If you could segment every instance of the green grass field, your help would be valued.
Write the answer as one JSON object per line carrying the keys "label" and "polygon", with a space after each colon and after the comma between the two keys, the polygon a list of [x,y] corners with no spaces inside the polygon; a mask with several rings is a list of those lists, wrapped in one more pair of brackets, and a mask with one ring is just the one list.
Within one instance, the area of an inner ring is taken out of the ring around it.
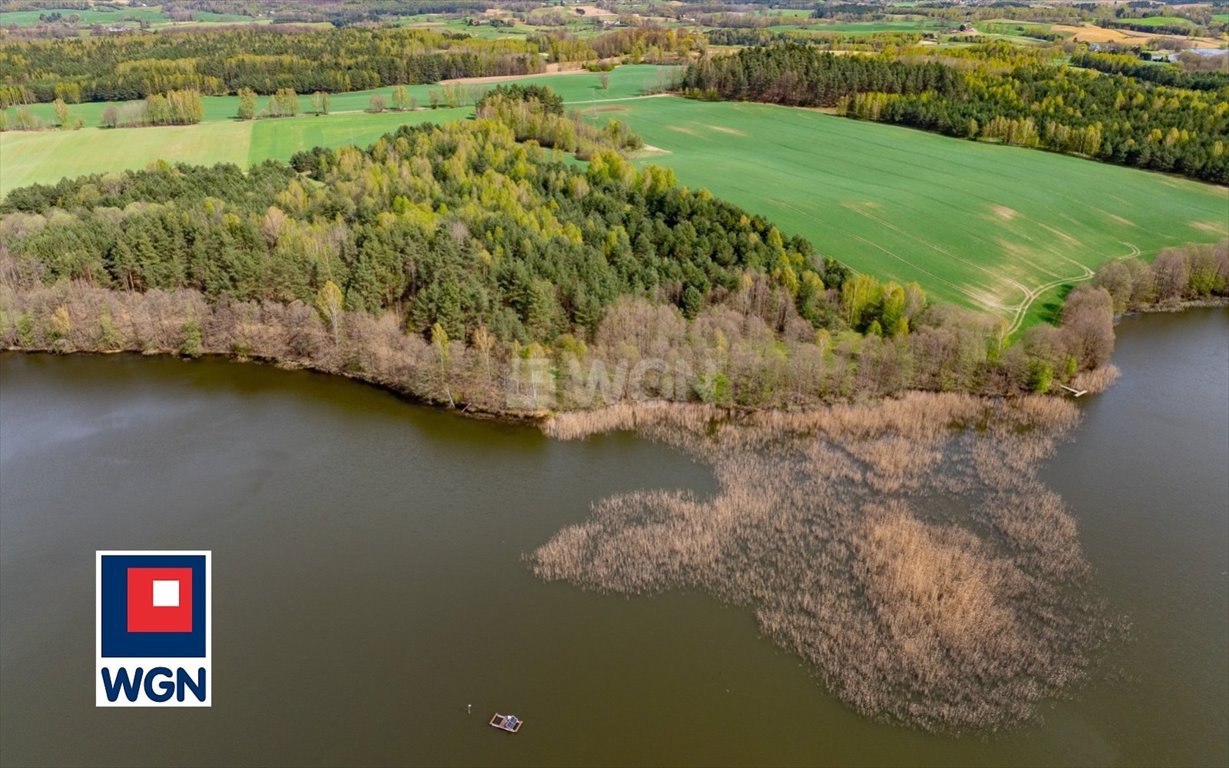
{"label": "green grass field", "polygon": [[706,103],[666,97],[623,102],[617,111],[604,110],[599,117],[623,120],[660,152],[645,152],[641,160],[673,168],[684,185],[707,188],[714,194],[771,219],[788,232],[808,237],[820,251],[874,276],[921,283],[932,296],[1000,314],[1014,323],[1028,324],[1044,317],[1047,288],[1086,278],[1090,269],[1115,256],[1153,255],[1162,247],[1229,236],[1229,189],[1041,151],[963,141],[898,127],[855,121],[812,111],[746,103]]}
{"label": "green grass field", "polygon": [[1184,17],[1172,16],[1158,16],[1154,17],[1132,18],[1118,19],[1120,23],[1133,25],[1143,27],[1168,26],[1192,27],[1196,26],[1194,22]]}
{"label": "green grass field", "polygon": [[38,23],[40,14],[60,13],[64,19],[75,14],[78,18],[78,26],[89,26],[95,24],[128,24],[147,22],[155,28],[197,26],[244,23],[268,23],[267,19],[259,21],[249,16],[238,14],[194,11],[192,22],[170,22],[160,6],[144,7],[79,9],[56,8],[37,10],[0,12],[0,25],[32,26]]}
{"label": "green grass field", "polygon": [[89,128],[76,131],[8,132],[0,134],[0,194],[16,187],[38,182],[53,183],[64,177],[129,169],[139,169],[158,159],[206,164],[229,162],[244,166],[248,164],[252,132],[250,123],[219,122],[200,125],[105,130]]}
{"label": "green grass field", "polygon": [[[859,271],[901,281],[917,281],[937,298],[994,312],[1018,326],[1042,319],[1063,286],[1088,276],[1091,268],[1113,257],[1137,254],[1149,257],[1165,246],[1229,237],[1229,189],[1040,151],[962,141],[888,125],[860,122],[804,110],[755,104],[693,102],[674,97],[641,97],[670,74],[667,68],[628,65],[610,73],[610,90],[598,90],[599,75],[588,73],[532,78],[559,91],[572,106],[588,110],[595,120],[625,120],[650,146],[637,161],[674,168],[682,184],[705,189],[812,241],[820,253],[837,258]],[[233,121],[235,99],[207,99],[206,122],[191,127],[0,133],[0,194],[18,186],[83,174],[142,167],[157,159],[195,163],[232,162],[243,166],[270,158],[283,159],[308,146],[365,145],[401,124],[462,119],[473,114],[470,108],[375,114],[361,112],[372,92],[334,95],[332,115],[248,122]],[[413,86],[411,91],[424,105],[431,86]]]}
{"label": "green grass field", "polygon": [[992,20],[978,22],[974,27],[983,34],[1010,37],[1021,37],[1030,34],[1041,34],[1050,32],[1052,26],[1048,24],[1007,20]]}
{"label": "green grass field", "polygon": [[788,24],[776,25],[766,28],[773,31],[795,31],[816,33],[865,34],[888,32],[922,33],[926,31],[942,29],[944,25],[933,20],[901,18],[891,20],[863,22],[818,22],[808,25]]}
{"label": "green grass field", "polygon": [[120,9],[96,9],[86,10],[57,8],[23,11],[7,11],[0,13],[0,25],[30,26],[39,23],[40,14],[60,13],[64,17],[76,14],[83,25],[98,24],[112,24],[129,21],[135,22],[144,21],[152,23],[168,21],[160,6],[153,7],[137,7]]}

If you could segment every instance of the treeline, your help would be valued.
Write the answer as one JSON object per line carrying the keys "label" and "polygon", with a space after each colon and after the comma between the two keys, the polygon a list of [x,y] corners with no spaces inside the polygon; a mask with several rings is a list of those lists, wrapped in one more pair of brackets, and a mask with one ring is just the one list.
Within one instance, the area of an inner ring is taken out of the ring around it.
{"label": "treeline", "polygon": [[215,30],[183,31],[59,40],[14,41],[0,44],[0,106],[51,101],[59,95],[70,101],[126,101],[172,90],[192,89],[207,95],[226,95],[244,88],[266,95],[288,88],[300,93],[353,91],[406,83],[425,83],[457,77],[519,75],[542,71],[538,46],[522,40],[482,40],[418,29],[368,29],[316,30],[244,27]]}
{"label": "treeline", "polygon": [[100,126],[106,128],[143,126],[184,125],[199,123],[203,118],[203,106],[200,94],[195,91],[171,91],[164,94],[152,94],[144,100],[120,105],[108,105],[100,114]]}
{"label": "treeline", "polygon": [[913,63],[882,56],[842,56],[817,51],[808,46],[790,43],[782,45],[745,49],[732,56],[708,58],[690,65],[681,83],[687,95],[739,100],[756,100],[796,106],[836,106],[841,98],[864,92],[907,94],[930,92],[955,95],[961,86],[960,74],[954,69],[937,62]]}
{"label": "treeline", "polygon": [[1082,50],[1072,54],[1071,61],[1072,66],[1088,68],[1107,73],[1118,74],[1163,85],[1179,88],[1210,91],[1229,89],[1229,72],[1187,72],[1175,65],[1142,60],[1137,56],[1123,54],[1099,53]]}
{"label": "treeline", "polygon": [[[165,94],[152,94],[144,100],[106,106],[99,115],[99,125],[104,128],[198,124],[203,118],[203,105],[199,93],[192,91],[171,91]],[[6,111],[0,109],[0,132],[11,130],[26,131],[38,131],[53,127],[78,129],[85,126],[84,119],[80,117],[72,118],[69,103],[58,97],[53,103],[54,123],[50,123],[32,114],[27,106],[22,105],[15,110],[11,122]]]}
{"label": "treeline", "polygon": [[1146,262],[1136,258],[1120,259],[1108,262],[1097,270],[1093,284],[1108,292],[1115,314],[1171,308],[1185,302],[1200,301],[1227,295],[1226,282],[1229,277],[1229,240],[1215,245],[1193,245],[1162,250],[1152,262]]}
{"label": "treeline", "polygon": [[[236,117],[241,120],[250,120],[260,118],[292,117],[298,115],[301,106],[298,94],[292,88],[283,88],[270,95],[263,110],[258,110],[257,94],[253,89],[241,88],[237,93],[239,101]],[[312,96],[313,110],[316,114],[327,114],[329,110],[329,98],[327,93],[318,92]]]}
{"label": "treeline", "polygon": [[1080,154],[1114,163],[1176,173],[1222,184],[1229,183],[1229,88],[1207,91],[1165,86],[1118,74],[1103,74],[1040,62],[1035,54],[1019,53],[1003,43],[966,48],[950,66],[939,61],[895,60],[885,56],[836,56],[793,44],[744,50],[732,56],[693,62],[682,79],[684,93],[693,97],[755,100],[792,105],[836,107],[852,117],[901,124],[958,137],[1002,142]]}

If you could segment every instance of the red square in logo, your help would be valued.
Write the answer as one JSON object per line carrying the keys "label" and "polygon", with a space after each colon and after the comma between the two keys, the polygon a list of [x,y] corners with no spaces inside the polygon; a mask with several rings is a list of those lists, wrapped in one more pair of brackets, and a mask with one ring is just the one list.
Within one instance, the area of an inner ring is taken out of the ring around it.
{"label": "red square in logo", "polygon": [[192,568],[129,568],[127,572],[127,632],[192,632]]}

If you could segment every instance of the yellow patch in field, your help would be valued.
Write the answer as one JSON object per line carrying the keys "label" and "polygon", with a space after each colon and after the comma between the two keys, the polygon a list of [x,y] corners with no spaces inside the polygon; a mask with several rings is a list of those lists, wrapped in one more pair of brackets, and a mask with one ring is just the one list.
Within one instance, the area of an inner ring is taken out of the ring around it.
{"label": "yellow patch in field", "polygon": [[745,137],[747,134],[739,130],[723,126],[708,125],[708,127],[712,130],[727,134],[741,137]]}
{"label": "yellow patch in field", "polygon": [[1005,310],[1009,308],[1010,298],[998,292],[988,290],[984,288],[966,284],[959,289],[972,303],[987,311]]}
{"label": "yellow patch in field", "polygon": [[1198,230],[1212,234],[1223,234],[1229,231],[1229,227],[1216,225],[1209,222],[1201,221],[1187,221],[1188,225]]}
{"label": "yellow patch in field", "polygon": [[993,212],[999,217],[1005,220],[1012,220],[1018,215],[1017,211],[1006,206],[998,205],[993,205],[992,208]]}
{"label": "yellow patch in field", "polygon": [[879,203],[875,201],[865,200],[863,201],[842,201],[840,204],[841,206],[854,211],[860,214],[868,216],[874,211],[880,207]]}
{"label": "yellow patch in field", "polygon": [[1120,225],[1125,226],[1132,227],[1136,226],[1133,222],[1120,216],[1105,211],[1101,211],[1105,216]]}
{"label": "yellow patch in field", "polygon": [[1153,35],[1126,30],[1111,29],[1092,25],[1075,26],[1069,25],[1053,25],[1052,32],[1074,34],[1073,40],[1077,42],[1105,43],[1110,42],[1128,45],[1142,45]]}
{"label": "yellow patch in field", "polygon": [[669,130],[675,131],[681,133],[683,133],[694,137],[698,137],[699,135],[695,130],[682,126],[668,126]]}

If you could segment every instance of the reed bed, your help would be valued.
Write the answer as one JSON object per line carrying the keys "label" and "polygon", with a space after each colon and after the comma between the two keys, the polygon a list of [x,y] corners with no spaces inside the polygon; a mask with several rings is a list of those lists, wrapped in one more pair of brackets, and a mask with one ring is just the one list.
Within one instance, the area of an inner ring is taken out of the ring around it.
{"label": "reed bed", "polygon": [[1061,695],[1086,676],[1094,651],[1115,627],[1092,595],[1074,520],[1060,498],[1037,480],[1037,466],[1079,419],[1074,405],[1058,398],[1033,397],[1002,401],[949,394],[913,394],[876,405],[837,407],[796,412],[732,413],[699,406],[634,405],[609,413],[568,414],[548,422],[548,433],[574,439],[609,424],[676,445],[713,466],[720,490],[710,499],[679,491],[644,490],[602,499],[585,522],[560,531],[531,555],[532,568],[543,579],[568,581],[588,589],[634,594],[681,588],[704,588],[723,600],[751,607],[764,634],[810,662],[825,685],[854,709],[875,718],[929,730],[999,729],[1036,717],[1039,702]]}
{"label": "reed bed", "polygon": [[1090,393],[1101,393],[1109,389],[1118,379],[1120,375],[1120,371],[1117,366],[1110,364],[1087,371],[1080,372],[1075,376],[1072,386],[1078,390],[1085,390]]}

